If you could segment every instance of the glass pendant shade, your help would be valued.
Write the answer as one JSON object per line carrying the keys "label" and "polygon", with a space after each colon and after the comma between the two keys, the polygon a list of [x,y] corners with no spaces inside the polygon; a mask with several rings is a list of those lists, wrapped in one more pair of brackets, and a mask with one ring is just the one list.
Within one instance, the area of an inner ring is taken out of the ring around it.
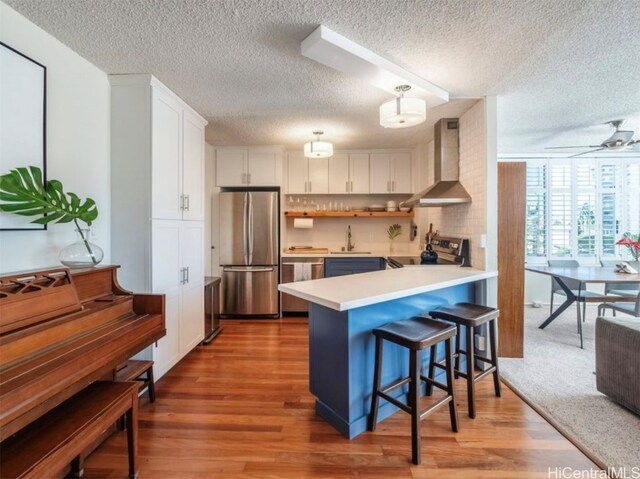
{"label": "glass pendant shade", "polygon": [[312,141],[304,144],[304,156],[310,158],[322,158],[329,157],[333,155],[333,144],[329,142],[319,141]]}
{"label": "glass pendant shade", "polygon": [[419,98],[399,97],[382,104],[379,109],[380,119],[380,125],[386,128],[405,128],[414,126],[426,121],[426,102]]}

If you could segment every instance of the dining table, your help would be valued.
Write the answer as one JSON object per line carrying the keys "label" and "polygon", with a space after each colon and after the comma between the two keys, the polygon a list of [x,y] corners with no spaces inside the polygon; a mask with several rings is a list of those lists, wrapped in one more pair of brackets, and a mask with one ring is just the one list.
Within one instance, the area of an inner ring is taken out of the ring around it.
{"label": "dining table", "polygon": [[[634,302],[638,299],[632,296],[594,295],[585,296],[581,293],[586,291],[589,284],[617,283],[622,284],[640,284],[640,273],[626,273],[616,272],[613,267],[590,266],[568,267],[561,266],[527,265],[525,270],[550,276],[554,279],[566,295],[565,301],[540,324],[539,328],[544,329],[557,318],[579,298],[583,302],[602,303],[607,301],[624,302]],[[583,348],[582,322],[580,307],[578,307],[577,318],[580,337],[580,347]],[[573,280],[572,282],[578,283],[578,290],[573,290],[567,285],[566,280]]]}

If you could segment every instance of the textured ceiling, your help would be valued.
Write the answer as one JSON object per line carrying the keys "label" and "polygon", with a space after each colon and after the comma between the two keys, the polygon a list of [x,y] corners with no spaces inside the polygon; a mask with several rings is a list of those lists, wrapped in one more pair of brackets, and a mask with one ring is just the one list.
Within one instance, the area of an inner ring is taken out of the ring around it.
{"label": "textured ceiling", "polygon": [[[593,126],[614,118],[630,118],[628,126],[640,131],[640,0],[262,0],[3,0],[104,71],[111,73],[153,73],[210,121],[206,139],[219,144],[280,144],[299,148],[318,127],[340,148],[409,146],[431,138],[431,124],[440,117],[458,115],[474,103],[469,98],[499,95],[499,149],[503,152],[533,152],[546,145],[599,143],[610,134],[607,126]],[[404,130],[386,130],[377,125],[378,106],[389,96],[372,86],[307,59],[300,54],[300,42],[321,23],[450,92],[455,101],[431,111],[426,125]]]}

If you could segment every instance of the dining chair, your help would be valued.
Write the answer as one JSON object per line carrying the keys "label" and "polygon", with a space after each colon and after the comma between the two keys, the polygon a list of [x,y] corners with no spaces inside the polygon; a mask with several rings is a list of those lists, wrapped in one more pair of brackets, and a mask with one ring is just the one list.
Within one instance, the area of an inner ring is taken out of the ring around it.
{"label": "dining chair", "polygon": [[631,302],[616,302],[614,298],[609,298],[608,302],[600,304],[598,307],[598,316],[602,316],[606,309],[611,309],[613,316],[616,316],[616,312],[620,312],[626,314],[628,314],[635,317],[640,318],[640,290],[637,294],[635,303]]}
{"label": "dining chair", "polygon": [[[580,281],[565,278],[561,279],[577,298],[576,300],[578,303],[577,308],[579,308],[582,303],[582,321],[585,322],[586,310],[586,298],[595,298],[600,297],[605,298],[605,295],[585,290]],[[552,275],[550,307],[550,315],[553,311],[554,295],[556,294],[566,296],[565,292],[554,277]],[[579,267],[580,263],[576,260],[548,260],[548,265],[551,267],[563,267],[568,268]],[[579,311],[577,311],[578,317],[579,319]]]}
{"label": "dining chair", "polygon": [[[621,296],[632,297],[640,292],[640,284],[626,283],[622,284],[618,283],[605,283],[605,289],[604,291],[605,295],[617,295]],[[601,266],[604,267],[613,269],[617,264],[623,261],[619,259],[612,260],[600,260]],[[628,264],[638,271],[640,271],[640,261],[627,261]]]}

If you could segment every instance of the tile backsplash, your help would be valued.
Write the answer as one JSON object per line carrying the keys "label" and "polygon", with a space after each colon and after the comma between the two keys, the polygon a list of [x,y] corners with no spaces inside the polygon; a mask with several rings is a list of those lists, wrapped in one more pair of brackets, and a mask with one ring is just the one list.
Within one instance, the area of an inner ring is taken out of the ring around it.
{"label": "tile backsplash", "polygon": [[[428,224],[433,223],[435,229],[439,230],[441,235],[466,237],[470,239],[471,264],[476,267],[484,270],[486,263],[485,250],[481,245],[481,237],[487,232],[486,211],[486,171],[487,165],[485,139],[485,102],[481,99],[473,107],[460,117],[460,142],[459,146],[460,156],[460,181],[472,197],[472,203],[441,208],[422,208],[417,210],[417,221],[420,226],[420,234],[424,235],[428,229]],[[426,181],[425,187],[433,183],[434,179],[433,165],[434,157],[434,143],[430,142],[426,147],[418,148],[418,152],[422,154],[420,175],[421,181]]]}

